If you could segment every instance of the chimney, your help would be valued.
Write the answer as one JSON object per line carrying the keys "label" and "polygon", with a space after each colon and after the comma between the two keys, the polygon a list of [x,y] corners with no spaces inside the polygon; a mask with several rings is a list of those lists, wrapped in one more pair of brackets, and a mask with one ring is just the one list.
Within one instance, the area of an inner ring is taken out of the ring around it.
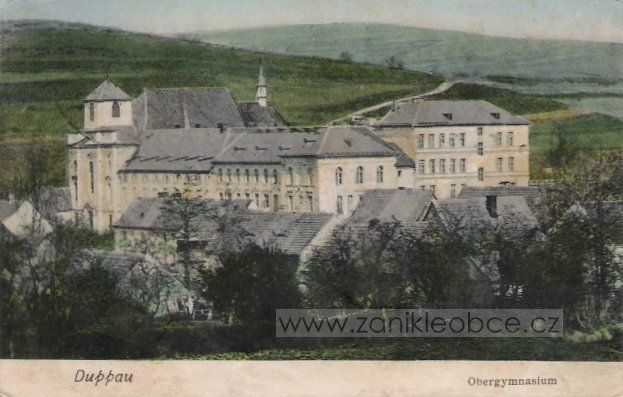
{"label": "chimney", "polygon": [[487,195],[486,198],[486,208],[489,214],[492,218],[496,218],[498,217],[497,208],[497,196],[495,195]]}

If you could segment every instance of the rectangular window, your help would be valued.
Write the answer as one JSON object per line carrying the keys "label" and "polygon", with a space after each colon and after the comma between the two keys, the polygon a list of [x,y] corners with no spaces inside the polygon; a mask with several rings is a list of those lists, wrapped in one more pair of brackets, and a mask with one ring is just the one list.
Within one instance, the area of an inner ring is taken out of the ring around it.
{"label": "rectangular window", "polygon": [[496,172],[502,172],[502,168],[503,158],[497,158],[496,161]]}
{"label": "rectangular window", "polygon": [[481,156],[484,154],[483,143],[484,142],[478,142],[477,145],[477,154]]}
{"label": "rectangular window", "polygon": [[424,134],[419,134],[418,137],[418,148],[424,148]]}
{"label": "rectangular window", "polygon": [[313,204],[313,196],[307,196],[307,200],[308,206],[307,204],[309,212],[313,212],[314,209]]}
{"label": "rectangular window", "polygon": [[429,134],[428,137],[428,147],[430,148],[434,148],[434,134]]}
{"label": "rectangular window", "polygon": [[456,159],[451,159],[450,162],[450,172],[452,173],[456,173]]}
{"label": "rectangular window", "polygon": [[419,175],[423,175],[425,171],[424,169],[425,165],[425,164],[424,160],[419,160],[418,163],[418,173]]}
{"label": "rectangular window", "polygon": [[430,174],[435,174],[435,161],[436,160],[432,159],[430,160],[429,161],[429,168]]}
{"label": "rectangular window", "polygon": [[451,184],[450,191],[450,197],[452,198],[456,197],[456,184]]}
{"label": "rectangular window", "polygon": [[509,132],[507,136],[507,146],[513,146],[514,144],[514,136],[513,132]]}
{"label": "rectangular window", "polygon": [[294,212],[294,206],[293,195],[288,195],[289,208],[291,212]]}
{"label": "rectangular window", "polygon": [[455,147],[455,135],[453,134],[451,134],[449,140],[449,147]]}
{"label": "rectangular window", "polygon": [[467,159],[464,158],[460,159],[459,170],[460,173],[465,173],[466,171],[466,160]]}
{"label": "rectangular window", "polygon": [[508,160],[508,170],[510,171],[514,171],[514,157],[509,157]]}
{"label": "rectangular window", "polygon": [[240,169],[236,169],[235,172],[237,182],[240,182]]}
{"label": "rectangular window", "polygon": [[478,136],[482,136],[483,134],[483,127],[478,127],[477,130],[477,134]]}
{"label": "rectangular window", "polygon": [[502,132],[497,132],[496,136],[495,137],[495,143],[497,146],[501,146],[502,144]]}
{"label": "rectangular window", "polygon": [[435,191],[436,186],[434,185],[430,185],[429,189],[433,191]]}
{"label": "rectangular window", "polygon": [[94,187],[95,183],[94,179],[94,164],[91,160],[89,163],[90,182],[90,187],[91,193],[94,193]]}
{"label": "rectangular window", "polygon": [[255,198],[255,203],[258,208],[260,207],[260,203],[259,194],[257,193],[256,192],[254,196]]}
{"label": "rectangular window", "polygon": [[445,133],[440,133],[439,136],[439,147],[444,147],[445,145]]}
{"label": "rectangular window", "polygon": [[465,133],[460,133],[460,145],[461,147],[465,147]]}
{"label": "rectangular window", "polygon": [[426,186],[425,185],[421,185],[420,188],[422,190],[426,190]]}
{"label": "rectangular window", "polygon": [[480,167],[478,169],[478,181],[483,181],[484,179],[484,168]]}
{"label": "rectangular window", "polygon": [[446,160],[444,159],[440,159],[439,162],[439,171],[441,174],[445,174],[446,172]]}
{"label": "rectangular window", "polygon": [[270,198],[269,200],[269,196],[268,194],[264,194],[264,208],[269,208],[269,204],[270,204],[269,202]]}

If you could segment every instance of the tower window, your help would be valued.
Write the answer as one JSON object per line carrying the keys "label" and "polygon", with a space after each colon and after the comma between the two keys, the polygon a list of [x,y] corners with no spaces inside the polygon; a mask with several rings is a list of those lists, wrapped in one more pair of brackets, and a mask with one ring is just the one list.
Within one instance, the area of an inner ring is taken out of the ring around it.
{"label": "tower window", "polygon": [[95,117],[95,106],[93,102],[89,103],[89,119],[90,121],[94,121]]}
{"label": "tower window", "polygon": [[114,101],[112,105],[112,117],[116,118],[120,117],[120,106],[118,101]]}
{"label": "tower window", "polygon": [[92,193],[94,193],[94,187],[95,183],[94,178],[94,164],[91,160],[89,163],[90,185],[91,194]]}
{"label": "tower window", "polygon": [[378,166],[377,168],[376,175],[376,182],[379,183],[383,183],[383,168],[382,166]]}
{"label": "tower window", "polygon": [[288,167],[287,171],[288,177],[288,183],[289,185],[293,185],[294,184],[294,180],[293,171],[292,167]]}
{"label": "tower window", "polygon": [[337,196],[337,204],[336,208],[337,210],[337,214],[342,214],[343,212],[343,201],[342,196]]}

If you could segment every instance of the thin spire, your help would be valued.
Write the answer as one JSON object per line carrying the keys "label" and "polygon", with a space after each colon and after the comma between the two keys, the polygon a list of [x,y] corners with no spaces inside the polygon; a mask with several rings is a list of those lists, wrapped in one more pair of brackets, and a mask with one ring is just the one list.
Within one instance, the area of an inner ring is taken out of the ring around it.
{"label": "thin spire", "polygon": [[258,84],[255,101],[262,107],[267,107],[267,87],[266,78],[264,74],[264,69],[260,58],[260,68],[259,73]]}

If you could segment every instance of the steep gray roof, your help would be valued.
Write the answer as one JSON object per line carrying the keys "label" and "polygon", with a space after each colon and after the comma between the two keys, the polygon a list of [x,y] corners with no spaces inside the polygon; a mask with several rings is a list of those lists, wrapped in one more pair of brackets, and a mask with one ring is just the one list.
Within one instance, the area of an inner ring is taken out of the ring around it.
{"label": "steep gray roof", "polygon": [[98,86],[94,91],[85,98],[86,101],[99,101],[122,100],[131,100],[130,96],[112,82],[110,80],[106,80]]}
{"label": "steep gray roof", "polygon": [[185,128],[196,128],[217,127],[221,125],[225,127],[236,126],[245,126],[237,105],[229,90],[224,88],[200,87],[198,88],[160,88],[147,90],[136,99],[133,104],[133,114],[135,125],[139,130]]}
{"label": "steep gray roof", "polygon": [[421,126],[484,125],[528,125],[529,121],[521,117],[515,116],[501,108],[483,100],[460,100],[456,101],[444,100],[417,100],[413,101],[401,102],[395,105],[394,109],[374,125],[381,126]]}
{"label": "steep gray roof", "polygon": [[397,162],[396,163],[396,167],[406,167],[415,168],[415,164],[414,162],[397,144],[393,143],[387,142],[387,145],[391,147],[395,150]]}
{"label": "steep gray roof", "polygon": [[505,186],[483,187],[466,186],[460,192],[459,197],[474,197],[497,196],[523,196],[528,204],[532,209],[539,201],[544,193],[541,187],[537,186]]}
{"label": "steep gray roof", "polygon": [[231,163],[258,163],[277,164],[287,157],[314,157],[321,158],[344,157],[397,157],[396,150],[376,137],[364,127],[332,127],[302,131],[285,127],[253,128],[242,127],[223,130],[204,128],[149,130],[140,135],[141,142],[138,152],[125,166],[121,171],[209,172],[214,164]]}
{"label": "steep gray roof", "polygon": [[[206,200],[206,205],[214,210],[226,208],[230,210],[241,228],[246,232],[245,238],[258,244],[272,244],[289,254],[298,254],[304,249],[331,218],[332,214],[316,213],[303,213],[299,214],[252,211],[247,209],[249,204],[249,200],[215,201]],[[163,214],[164,198],[143,198],[133,202],[115,225],[116,228],[127,229],[168,230],[176,230]],[[199,239],[210,240],[216,232],[216,222],[208,217],[200,224],[198,232]]]}
{"label": "steep gray roof", "polygon": [[454,224],[478,228],[488,228],[499,226],[528,229],[534,229],[538,227],[538,222],[525,197],[521,196],[516,196],[508,195],[496,197],[496,207],[497,217],[492,217],[487,209],[486,202],[486,197],[481,196],[449,198],[437,200],[434,205],[445,221]]}
{"label": "steep gray roof", "polygon": [[369,227],[371,221],[390,222],[395,221],[400,222],[403,226],[420,231],[426,227],[426,222],[424,222],[424,218],[430,205],[434,198],[433,192],[429,190],[401,189],[380,189],[365,191],[355,210],[344,224],[346,229],[355,230],[363,230]]}
{"label": "steep gray roof", "polygon": [[249,103],[242,103],[237,105],[245,125],[250,127],[257,126],[265,126],[269,127],[274,126],[285,126],[285,121],[279,113],[272,107],[268,106],[264,107],[254,102]]}

